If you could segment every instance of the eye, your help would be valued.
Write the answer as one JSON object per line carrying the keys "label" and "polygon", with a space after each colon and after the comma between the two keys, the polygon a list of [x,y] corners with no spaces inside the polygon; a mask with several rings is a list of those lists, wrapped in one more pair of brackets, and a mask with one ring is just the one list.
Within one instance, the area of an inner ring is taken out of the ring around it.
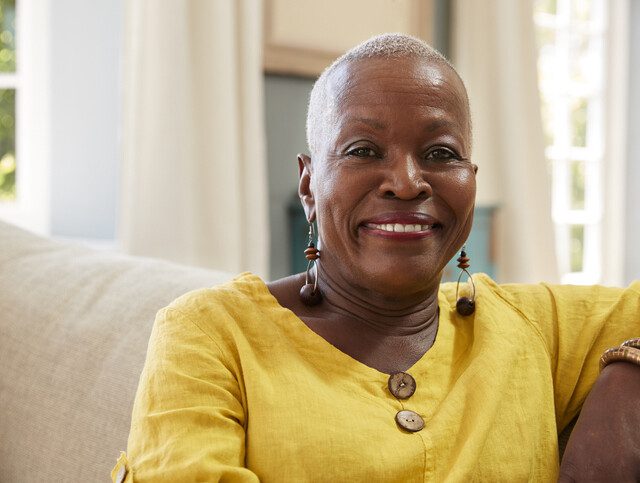
{"label": "eye", "polygon": [[364,158],[369,157],[378,157],[377,153],[372,148],[366,147],[355,147],[346,152],[348,156],[352,156]]}
{"label": "eye", "polygon": [[433,160],[461,160],[460,156],[450,149],[443,147],[438,147],[433,149],[426,154],[426,159]]}

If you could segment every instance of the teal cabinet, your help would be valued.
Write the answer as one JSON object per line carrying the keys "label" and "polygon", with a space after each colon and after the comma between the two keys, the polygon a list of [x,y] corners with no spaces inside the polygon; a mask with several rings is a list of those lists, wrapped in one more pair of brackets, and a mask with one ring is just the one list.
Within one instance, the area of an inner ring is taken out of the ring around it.
{"label": "teal cabinet", "polygon": [[[495,207],[491,206],[476,206],[474,213],[474,220],[473,227],[466,244],[466,251],[467,255],[470,259],[470,266],[468,270],[471,274],[476,273],[485,273],[495,280],[496,267],[493,259],[492,252],[493,223],[495,212]],[[456,281],[460,272],[457,266],[458,253],[447,265],[443,273],[442,281]]]}

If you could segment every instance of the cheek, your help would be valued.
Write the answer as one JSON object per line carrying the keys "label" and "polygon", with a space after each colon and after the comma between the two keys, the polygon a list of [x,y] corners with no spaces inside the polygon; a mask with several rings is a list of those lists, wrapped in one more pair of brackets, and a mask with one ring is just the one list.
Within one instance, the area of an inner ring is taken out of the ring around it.
{"label": "cheek", "polygon": [[462,242],[468,237],[472,227],[476,192],[476,181],[475,174],[471,168],[465,171],[459,175],[450,179],[453,196],[450,196],[446,201],[450,206],[454,213],[460,226]]}
{"label": "cheek", "polygon": [[335,230],[334,226],[339,224],[345,210],[344,204],[346,200],[345,190],[341,183],[341,179],[333,170],[324,170],[317,174],[312,187],[314,195],[316,207],[318,227],[320,237],[326,241],[331,238]]}
{"label": "cheek", "polygon": [[362,201],[370,190],[367,184],[367,179],[362,174],[343,169],[326,169],[316,177],[314,185],[314,195],[316,207],[319,233],[325,244],[333,239],[335,243],[343,243],[338,240],[349,237],[353,228],[352,223]]}
{"label": "cheek", "polygon": [[472,169],[459,170],[455,173],[448,172],[439,174],[437,184],[434,189],[440,196],[458,216],[463,215],[472,210],[475,201],[476,189],[476,179],[475,174]]}
{"label": "cheek", "polygon": [[329,210],[330,212],[334,200],[339,200],[338,194],[340,190],[337,177],[328,172],[324,171],[317,174],[312,183],[312,188],[314,197],[319,215],[325,214]]}
{"label": "cheek", "polygon": [[476,176],[472,169],[464,171],[464,174],[459,177],[457,181],[459,186],[460,191],[465,194],[465,195],[472,204],[475,200],[476,192]]}

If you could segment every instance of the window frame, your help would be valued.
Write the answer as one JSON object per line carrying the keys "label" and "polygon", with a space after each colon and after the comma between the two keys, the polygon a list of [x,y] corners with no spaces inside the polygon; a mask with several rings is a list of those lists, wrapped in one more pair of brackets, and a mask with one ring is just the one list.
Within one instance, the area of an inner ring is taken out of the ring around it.
{"label": "window frame", "polygon": [[38,233],[50,234],[49,203],[50,196],[49,169],[50,138],[48,124],[50,109],[49,60],[50,2],[40,2],[36,0],[16,0],[16,72],[0,80],[0,87],[8,84],[8,79],[13,75],[15,81],[16,99],[15,113],[16,117],[15,131],[16,153],[16,199],[8,202],[0,202],[0,219]]}
{"label": "window frame", "polygon": [[[626,77],[625,55],[628,43],[622,27],[629,4],[624,0],[617,2],[593,1],[594,16],[603,20],[577,26],[571,23],[571,0],[557,0],[556,16],[533,11],[536,28],[553,28],[556,62],[563,69],[554,69],[554,80],[540,83],[541,99],[547,99],[558,123],[553,128],[555,135],[554,144],[547,147],[545,153],[552,166],[552,216],[555,228],[559,270],[562,283],[588,284],[599,283],[619,284],[622,280],[622,260],[624,245],[624,192],[620,188],[624,183],[625,154],[620,150],[625,144],[619,133],[625,132],[624,103],[627,97],[618,90],[612,94],[607,85],[619,85]],[[571,47],[576,31],[587,34],[591,55],[598,55],[602,74],[581,91],[571,78]],[[573,146],[571,118],[571,102],[581,97],[588,100],[586,147]],[[583,164],[585,176],[584,206],[577,208],[571,206],[571,186],[570,167],[575,161]],[[571,271],[570,226],[583,226],[582,271]],[[609,156],[613,149],[615,156]]]}

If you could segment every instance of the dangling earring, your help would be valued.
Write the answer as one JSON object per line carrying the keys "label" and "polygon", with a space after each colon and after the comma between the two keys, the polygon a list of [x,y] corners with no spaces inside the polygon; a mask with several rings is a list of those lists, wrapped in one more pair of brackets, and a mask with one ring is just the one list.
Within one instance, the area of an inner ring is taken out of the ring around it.
{"label": "dangling earring", "polygon": [[[305,283],[300,291],[300,299],[305,305],[312,306],[319,304],[322,299],[322,295],[318,287],[318,266],[316,261],[320,256],[320,251],[315,246],[313,241],[315,236],[313,223],[309,221],[309,237],[308,246],[304,252],[305,256],[308,261],[305,277]],[[312,267],[315,267],[315,277],[313,283],[310,282],[310,275]]]}
{"label": "dangling earring", "polygon": [[[470,265],[469,262],[470,260],[465,251],[464,245],[460,253],[460,257],[457,259],[458,265],[457,265],[461,270],[460,274],[457,281],[456,292],[456,309],[459,314],[465,316],[471,315],[475,310],[475,285],[471,276],[467,269]],[[458,298],[458,291],[461,278],[465,272],[471,282],[472,290],[471,297],[462,297]]]}

